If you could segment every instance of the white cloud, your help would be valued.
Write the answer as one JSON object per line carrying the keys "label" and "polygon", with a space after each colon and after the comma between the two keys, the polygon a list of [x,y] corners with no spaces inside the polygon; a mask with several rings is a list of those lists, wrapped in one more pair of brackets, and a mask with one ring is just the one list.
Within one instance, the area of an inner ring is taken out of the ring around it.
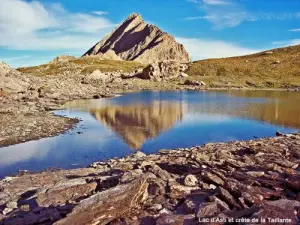
{"label": "white cloud", "polygon": [[94,11],[91,13],[98,15],[104,15],[108,14],[108,12],[102,11]]}
{"label": "white cloud", "polygon": [[226,5],[231,4],[229,0],[187,0],[187,2],[198,4],[202,4],[203,2],[203,4],[214,5]]}
{"label": "white cloud", "polygon": [[220,29],[232,27],[235,27],[246,21],[250,21],[252,22],[256,21],[279,20],[294,20],[300,19],[300,12],[293,12],[295,13],[287,12],[280,13],[266,12],[255,12],[249,11],[245,6],[247,5],[242,3],[242,1],[224,0],[187,0],[188,2],[196,4],[199,9],[205,14],[201,16],[191,16],[184,19],[187,20],[206,20],[214,25],[215,28]]}
{"label": "white cloud", "polygon": [[188,2],[194,3],[198,4],[196,5],[206,14],[203,16],[193,16],[185,18],[185,20],[206,20],[211,23],[218,29],[230,27],[234,27],[246,20],[254,20],[253,16],[249,15],[240,5],[236,4],[235,5],[233,1],[225,0],[201,0],[203,1],[195,0],[188,0]]}
{"label": "white cloud", "polygon": [[299,45],[300,43],[300,39],[290,39],[292,40],[288,40],[276,41],[272,42],[273,45],[276,45],[280,47],[285,46]]}
{"label": "white cloud", "polygon": [[213,19],[213,16],[198,16],[194,17],[186,17],[185,20],[198,20],[205,19],[206,20]]}
{"label": "white cloud", "polygon": [[[33,1],[29,2],[21,0],[0,0],[0,47],[21,50],[78,50],[85,51],[96,42],[115,25],[109,20],[102,16],[105,12],[99,11],[88,13],[71,13],[67,11],[59,4],[51,4],[46,6],[37,1]],[[91,33],[93,34],[93,38],[91,38]]]}
{"label": "white cloud", "polygon": [[298,29],[291,29],[288,31],[293,32],[300,32],[300,28],[296,28]]}
{"label": "white cloud", "polygon": [[219,58],[237,56],[245,55],[250,54],[261,51],[262,50],[246,48],[231,43],[223,42],[225,41],[213,40],[200,39],[192,38],[185,38],[179,37],[175,39],[180,43],[183,44],[189,53],[192,59],[192,60],[196,60],[212,58]]}
{"label": "white cloud", "polygon": [[203,0],[204,5],[205,4],[214,5],[226,5],[230,4],[230,2],[223,0]]}

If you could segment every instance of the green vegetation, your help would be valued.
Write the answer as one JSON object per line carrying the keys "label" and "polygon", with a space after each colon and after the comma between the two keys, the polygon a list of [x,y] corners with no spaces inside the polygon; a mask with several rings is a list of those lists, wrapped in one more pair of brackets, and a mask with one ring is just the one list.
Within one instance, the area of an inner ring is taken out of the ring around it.
{"label": "green vegetation", "polygon": [[70,73],[74,72],[74,74],[79,73],[85,74],[89,74],[98,69],[104,72],[112,72],[116,71],[131,72],[144,67],[144,65],[137,62],[129,61],[105,60],[101,60],[96,57],[82,57],[84,58],[73,59],[67,62],[53,63],[46,64],[38,66],[30,67],[19,68],[18,70],[21,72],[38,76],[51,75],[62,74],[67,72]]}
{"label": "green vegetation", "polygon": [[132,61],[128,61],[108,60],[97,60],[96,58],[92,58],[84,57],[85,58],[80,58],[72,61],[76,64],[85,67],[82,72],[85,74],[89,74],[98,69],[99,70],[103,72],[111,72],[121,70],[124,72],[131,72],[136,70],[140,68],[146,67],[142,64],[137,62]]}
{"label": "green vegetation", "polygon": [[192,63],[189,69],[186,73],[198,80],[201,80],[212,87],[241,86],[257,87],[280,88],[278,87],[285,88],[297,86],[300,86],[300,45],[287,47],[245,56],[239,57],[203,60]]}

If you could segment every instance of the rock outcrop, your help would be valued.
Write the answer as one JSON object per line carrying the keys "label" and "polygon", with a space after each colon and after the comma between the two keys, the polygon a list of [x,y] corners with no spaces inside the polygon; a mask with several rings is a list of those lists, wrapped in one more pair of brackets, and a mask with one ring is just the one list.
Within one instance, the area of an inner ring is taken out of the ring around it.
{"label": "rock outcrop", "polygon": [[17,92],[15,93],[21,92],[25,92],[28,87],[29,87],[30,83],[29,79],[24,76],[23,76],[17,71],[5,63],[0,61],[0,91],[7,92]]}
{"label": "rock outcrop", "polygon": [[141,15],[133,13],[119,26],[111,33],[85,53],[84,56],[92,56],[97,55],[106,59],[119,59],[136,61],[144,63],[150,63],[169,60],[173,60],[182,62],[186,62],[190,61],[189,55],[182,45],[176,42],[175,38],[164,32],[154,25],[148,24],[142,19]]}
{"label": "rock outcrop", "polygon": [[182,63],[174,61],[166,61],[162,62],[158,62],[150,64],[145,68],[143,70],[141,73],[136,75],[138,77],[143,79],[147,79],[151,80],[158,81],[175,78],[180,77],[185,70],[187,70],[188,66],[187,64]]}
{"label": "rock outcrop", "polygon": [[0,76],[5,76],[13,70],[9,65],[1,61],[0,62]]}
{"label": "rock outcrop", "polygon": [[48,63],[51,63],[49,64],[56,63],[61,63],[70,62],[68,61],[72,60],[76,59],[76,57],[68,55],[61,55],[59,56],[58,56]]}

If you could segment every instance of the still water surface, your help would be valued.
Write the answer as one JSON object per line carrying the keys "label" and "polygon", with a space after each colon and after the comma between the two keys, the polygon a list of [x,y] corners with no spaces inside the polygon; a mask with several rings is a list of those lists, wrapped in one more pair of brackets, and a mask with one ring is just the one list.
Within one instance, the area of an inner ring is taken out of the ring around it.
{"label": "still water surface", "polygon": [[183,147],[190,147],[210,142],[241,140],[247,140],[262,137],[274,136],[277,130],[284,133],[300,131],[300,93],[294,92],[250,91],[204,92],[189,91],[175,92],[147,92],[132,93],[110,99],[74,101],[67,104],[67,110],[56,111],[55,114],[81,118],[82,120],[75,130],[59,136],[25,143],[3,148],[0,148],[0,178],[21,170],[40,171],[51,167],[60,168],[73,168],[86,166],[95,161],[124,156],[139,150],[148,153],[153,153],[161,149],[167,149]]}

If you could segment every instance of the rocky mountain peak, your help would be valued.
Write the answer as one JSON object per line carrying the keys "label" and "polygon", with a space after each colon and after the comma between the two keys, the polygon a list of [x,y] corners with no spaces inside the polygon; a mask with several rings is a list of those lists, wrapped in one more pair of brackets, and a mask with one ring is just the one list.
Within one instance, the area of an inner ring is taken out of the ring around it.
{"label": "rocky mountain peak", "polygon": [[143,63],[150,63],[162,61],[175,61],[186,62],[190,61],[189,55],[182,45],[176,42],[175,38],[155,26],[151,24],[147,24],[142,18],[140,14],[132,13],[129,17],[114,30],[84,54],[84,56],[99,56],[105,59],[116,59],[136,61]]}
{"label": "rocky mountain peak", "polygon": [[137,20],[143,21],[143,20],[140,14],[136,13],[131,13],[125,21],[134,19]]}

